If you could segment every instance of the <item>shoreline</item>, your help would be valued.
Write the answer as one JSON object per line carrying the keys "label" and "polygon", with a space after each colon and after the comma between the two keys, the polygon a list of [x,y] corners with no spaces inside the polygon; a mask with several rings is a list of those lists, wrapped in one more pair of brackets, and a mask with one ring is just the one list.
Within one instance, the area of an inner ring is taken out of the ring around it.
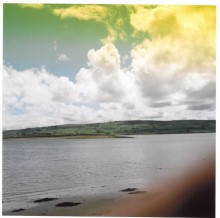
{"label": "shoreline", "polygon": [[69,135],[71,136],[41,136],[37,137],[39,136],[34,137],[36,136],[26,137],[17,137],[7,138],[3,138],[3,140],[12,140],[23,139],[21,140],[30,139],[99,139],[116,138],[135,138],[132,136],[116,135],[81,135],[73,136]]}
{"label": "shoreline", "polygon": [[[115,192],[99,194],[76,196],[66,196],[58,198],[51,198],[52,200],[46,198],[38,200],[39,201],[36,205],[19,208],[15,208],[11,210],[6,210],[2,212],[2,215],[6,215],[15,216],[13,215],[26,216],[100,216],[103,214],[111,212],[112,208],[114,208],[119,202],[123,201],[128,198],[128,193],[124,193],[119,190],[118,192]],[[34,204],[34,201],[30,202]]]}
{"label": "shoreline", "polygon": [[215,132],[195,132],[185,133],[179,132],[181,133],[159,133],[141,134],[123,135],[80,135],[72,136],[74,135],[66,136],[39,136],[21,137],[16,137],[6,138],[2,138],[2,140],[15,140],[19,139],[23,140],[28,139],[100,139],[117,138],[134,138],[134,136],[140,136],[145,135],[143,136],[152,135],[168,135],[185,134],[204,134],[217,133]]}
{"label": "shoreline", "polygon": [[10,138],[19,138],[50,137],[58,137],[85,138],[115,138],[128,137],[132,135],[146,135],[169,134],[175,134],[198,133],[211,133],[216,132],[216,120],[177,120],[163,121],[159,120],[155,121],[151,120],[126,120],[124,121],[115,121],[99,123],[75,124],[67,124],[51,126],[36,127],[32,127],[21,129],[15,129],[3,130],[3,139]]}

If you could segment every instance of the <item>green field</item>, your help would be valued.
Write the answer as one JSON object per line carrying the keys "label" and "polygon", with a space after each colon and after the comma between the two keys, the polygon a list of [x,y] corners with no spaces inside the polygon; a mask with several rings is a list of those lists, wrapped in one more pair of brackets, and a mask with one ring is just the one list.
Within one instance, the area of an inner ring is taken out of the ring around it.
{"label": "green field", "polygon": [[12,138],[16,138],[39,137],[69,137],[73,138],[86,137],[84,138],[93,137],[113,137],[126,136],[138,134],[168,134],[191,133],[206,133],[215,132],[216,124],[216,120],[188,120],[166,121],[149,121],[138,120],[134,121],[118,121],[102,123],[84,124],[69,124],[65,125],[53,126],[34,128],[29,128],[18,130],[13,130],[3,131],[3,139]]}

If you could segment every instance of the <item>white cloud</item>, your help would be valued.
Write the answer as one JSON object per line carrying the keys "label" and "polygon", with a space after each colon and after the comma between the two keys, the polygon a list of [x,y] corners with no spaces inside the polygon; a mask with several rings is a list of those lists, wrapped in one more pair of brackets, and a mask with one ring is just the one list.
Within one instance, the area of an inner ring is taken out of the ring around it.
{"label": "white cloud", "polygon": [[39,10],[45,7],[44,4],[20,4],[18,5],[22,8],[30,8]]}
{"label": "white cloud", "polygon": [[62,19],[72,18],[76,18],[80,20],[91,20],[102,21],[103,17],[105,17],[107,14],[107,10],[104,6],[96,5],[74,5],[66,8],[62,8],[54,9],[53,12],[54,14]]}
{"label": "white cloud", "polygon": [[[63,113],[62,109],[68,106],[69,111],[73,112],[75,108],[70,104],[76,97],[73,83],[69,81],[67,77],[56,77],[49,73],[44,69],[39,70],[35,69],[30,69],[23,72],[19,72],[9,67],[4,67],[3,72],[3,114],[4,112],[3,121],[3,126],[6,126],[8,128],[16,128],[35,126],[40,126],[51,125],[56,123],[60,124],[64,122],[62,118],[65,114],[65,113],[62,116],[58,115]],[[68,113],[67,109],[66,113]]]}
{"label": "white cloud", "polygon": [[59,61],[69,61],[70,59],[67,55],[62,53],[62,54],[59,55],[58,58]]}
{"label": "white cloud", "polygon": [[143,6],[137,6],[134,10],[134,12],[130,14],[130,22],[136,32],[148,32],[151,36],[151,40],[146,40],[137,48],[138,52],[142,47],[143,58],[150,60],[152,66],[147,66],[151,68],[160,67],[162,73],[164,69],[172,70],[174,67],[178,72],[187,73],[195,72],[200,73],[211,73],[215,74],[216,48],[216,11],[215,6],[161,6],[163,5],[152,8],[146,8]]}
{"label": "white cloud", "polygon": [[74,82],[65,77],[58,77],[51,74],[45,69],[29,69],[21,72],[17,71],[11,67],[4,66],[3,71],[3,128],[8,129],[23,128],[27,127],[55,125],[67,123],[80,123],[110,121],[116,120],[155,119],[165,120],[176,119],[215,119],[215,113],[214,109],[215,99],[215,77],[210,73],[204,73],[196,72],[183,74],[178,72],[178,68],[171,64],[166,68],[155,65],[150,55],[150,51],[141,45],[133,50],[130,57],[132,61],[131,65],[124,70],[121,66],[121,58],[116,47],[111,44],[107,44],[96,51],[93,49],[88,52],[88,64],[87,68],[82,68],[78,73]]}
{"label": "white cloud", "polygon": [[117,49],[111,44],[107,44],[96,51],[93,49],[88,52],[88,64],[89,68],[86,69],[84,68],[80,70],[76,77],[76,86],[85,87],[80,89],[85,100],[88,101],[89,98],[91,101],[102,102],[116,102],[123,101],[123,99],[128,99],[126,100],[131,101],[139,96],[139,92],[138,88],[135,83],[135,75],[129,71],[121,69],[120,64],[120,56]]}
{"label": "white cloud", "polygon": [[96,51],[93,49],[88,52],[88,56],[89,64],[90,65],[94,68],[100,69],[106,71],[110,71],[114,72],[115,70],[117,71],[120,67],[120,56],[118,52],[118,51],[113,44],[107,43],[109,44],[107,44]]}

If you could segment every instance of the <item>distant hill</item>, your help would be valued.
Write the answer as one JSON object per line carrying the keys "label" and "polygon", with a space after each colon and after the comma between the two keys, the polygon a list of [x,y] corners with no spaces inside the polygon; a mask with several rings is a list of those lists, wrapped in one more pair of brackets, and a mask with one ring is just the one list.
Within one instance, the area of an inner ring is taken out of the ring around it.
{"label": "distant hill", "polygon": [[70,124],[64,125],[43,127],[22,129],[20,130],[13,130],[3,131],[3,139],[16,138],[43,137],[72,137],[70,138],[79,137],[112,137],[132,135],[139,134],[169,134],[192,133],[208,133],[215,132],[216,128],[216,120],[185,120],[165,121],[137,120],[135,121],[118,121],[102,123],[84,124]]}

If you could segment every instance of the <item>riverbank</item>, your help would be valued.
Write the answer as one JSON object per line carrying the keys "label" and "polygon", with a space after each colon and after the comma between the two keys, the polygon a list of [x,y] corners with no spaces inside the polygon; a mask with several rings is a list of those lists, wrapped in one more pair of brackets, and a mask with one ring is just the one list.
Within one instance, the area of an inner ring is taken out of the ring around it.
{"label": "riverbank", "polygon": [[216,120],[183,120],[163,121],[141,120],[131,121],[117,121],[102,123],[80,124],[71,124],[54,126],[42,127],[38,127],[22,129],[14,130],[7,130],[3,131],[3,139],[9,138],[13,138],[38,137],[69,137],[78,138],[105,137],[107,138],[134,135],[145,134],[143,135],[156,134],[171,134],[194,133],[211,133],[215,132]]}
{"label": "riverbank", "polygon": [[21,139],[19,140],[32,139],[100,139],[117,138],[135,138],[132,136],[116,135],[76,135],[74,136],[41,136],[37,137],[39,136],[17,137],[9,138],[5,138],[2,140],[17,140]]}

